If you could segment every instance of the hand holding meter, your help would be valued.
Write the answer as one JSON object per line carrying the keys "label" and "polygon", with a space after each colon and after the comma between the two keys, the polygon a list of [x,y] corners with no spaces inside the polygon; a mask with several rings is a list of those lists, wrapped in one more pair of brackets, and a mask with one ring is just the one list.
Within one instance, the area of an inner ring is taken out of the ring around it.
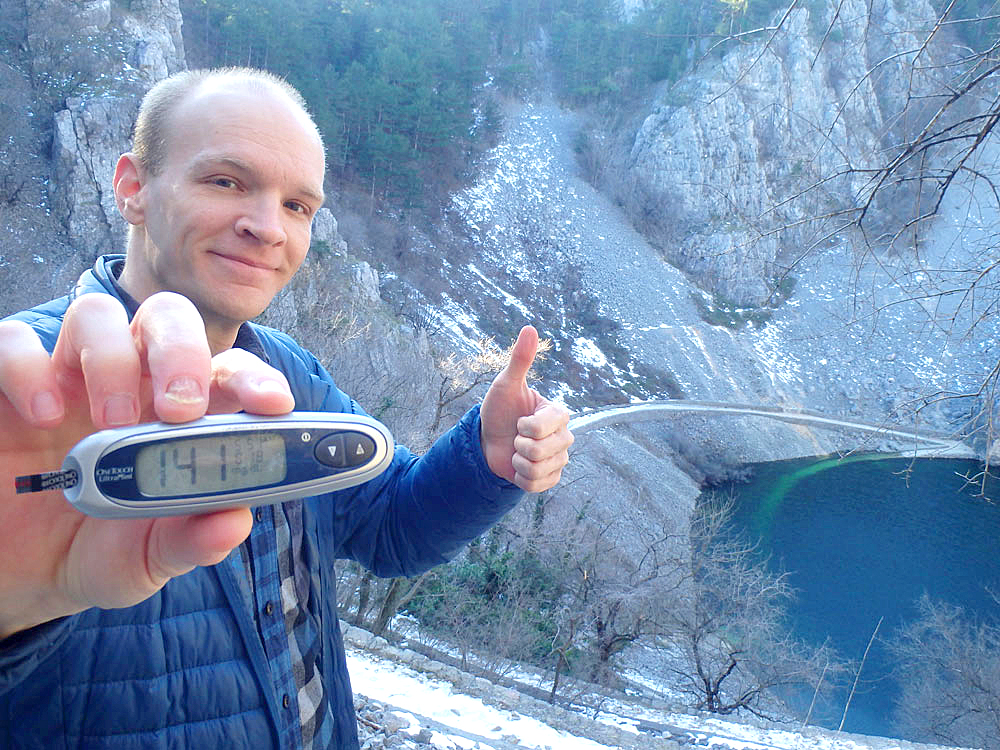
{"label": "hand holding meter", "polygon": [[152,423],[101,431],[85,437],[69,452],[60,471],[16,478],[17,493],[62,488],[67,499],[82,512],[98,518],[149,517],[201,513],[234,507],[270,504],[351,487],[377,477],[391,464],[394,442],[389,430],[377,420],[360,415],[314,412],[294,412],[277,417],[237,414],[213,415],[183,424]]}

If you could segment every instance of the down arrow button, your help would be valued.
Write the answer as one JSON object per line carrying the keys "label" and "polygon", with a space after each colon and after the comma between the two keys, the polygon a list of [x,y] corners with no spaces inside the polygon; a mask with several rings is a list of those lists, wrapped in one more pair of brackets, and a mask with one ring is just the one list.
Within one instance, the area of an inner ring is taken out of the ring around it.
{"label": "down arrow button", "polygon": [[317,444],[315,448],[315,455],[317,460],[321,463],[332,468],[344,468],[349,465],[345,457],[345,444],[344,435],[340,433],[333,433],[321,439]]}

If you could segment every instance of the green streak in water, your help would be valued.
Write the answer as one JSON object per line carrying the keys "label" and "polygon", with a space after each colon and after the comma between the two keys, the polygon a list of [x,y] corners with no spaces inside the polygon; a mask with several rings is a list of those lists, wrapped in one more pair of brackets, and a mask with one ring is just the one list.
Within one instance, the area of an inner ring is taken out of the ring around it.
{"label": "green streak in water", "polygon": [[832,456],[806,465],[790,473],[779,476],[770,491],[762,497],[750,520],[750,530],[754,539],[759,539],[765,550],[770,548],[774,520],[786,496],[799,481],[822,471],[855,462],[884,460],[898,458],[899,454],[883,453],[869,453],[844,456]]}

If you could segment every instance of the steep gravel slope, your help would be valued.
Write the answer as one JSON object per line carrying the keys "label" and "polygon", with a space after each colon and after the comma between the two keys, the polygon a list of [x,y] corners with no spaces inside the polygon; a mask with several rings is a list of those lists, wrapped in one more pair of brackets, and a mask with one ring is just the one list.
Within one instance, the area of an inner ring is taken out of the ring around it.
{"label": "steep gravel slope", "polygon": [[[726,327],[706,323],[702,316],[712,300],[669,264],[633,229],[617,206],[581,178],[573,150],[578,120],[547,98],[541,98],[512,112],[502,141],[484,163],[480,182],[455,196],[452,208],[483,252],[473,269],[456,269],[466,293],[460,307],[467,313],[455,328],[472,335],[469,312],[482,306],[481,298],[493,298],[546,328],[556,339],[557,348],[585,367],[613,372],[611,377],[630,398],[671,395],[710,400],[789,404],[880,421],[941,391],[972,389],[995,357],[996,321],[986,319],[970,337],[962,320],[945,330],[940,323],[940,315],[959,304],[957,295],[928,301],[926,283],[934,274],[908,271],[898,259],[875,259],[852,249],[846,236],[804,255],[790,271],[796,282],[791,296],[762,326]],[[926,269],[976,264],[983,249],[968,238],[986,239],[991,216],[969,214],[969,190],[956,191],[920,261]],[[594,301],[601,318],[612,323],[601,337],[583,328],[568,309],[567,298],[574,290],[558,286],[557,278],[572,279]],[[678,393],[650,393],[649,381],[638,376],[643,366],[670,373]],[[960,413],[923,412],[923,417],[939,427]],[[589,406],[587,395],[565,382],[564,396]]]}

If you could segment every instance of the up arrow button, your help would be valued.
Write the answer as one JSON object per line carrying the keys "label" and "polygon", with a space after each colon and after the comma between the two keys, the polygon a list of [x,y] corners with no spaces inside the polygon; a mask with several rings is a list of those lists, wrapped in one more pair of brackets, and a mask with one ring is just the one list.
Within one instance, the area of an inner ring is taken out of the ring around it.
{"label": "up arrow button", "polygon": [[366,463],[374,456],[376,447],[375,442],[368,436],[364,434],[355,432],[349,432],[344,435],[345,461],[345,465],[352,467],[359,466]]}

